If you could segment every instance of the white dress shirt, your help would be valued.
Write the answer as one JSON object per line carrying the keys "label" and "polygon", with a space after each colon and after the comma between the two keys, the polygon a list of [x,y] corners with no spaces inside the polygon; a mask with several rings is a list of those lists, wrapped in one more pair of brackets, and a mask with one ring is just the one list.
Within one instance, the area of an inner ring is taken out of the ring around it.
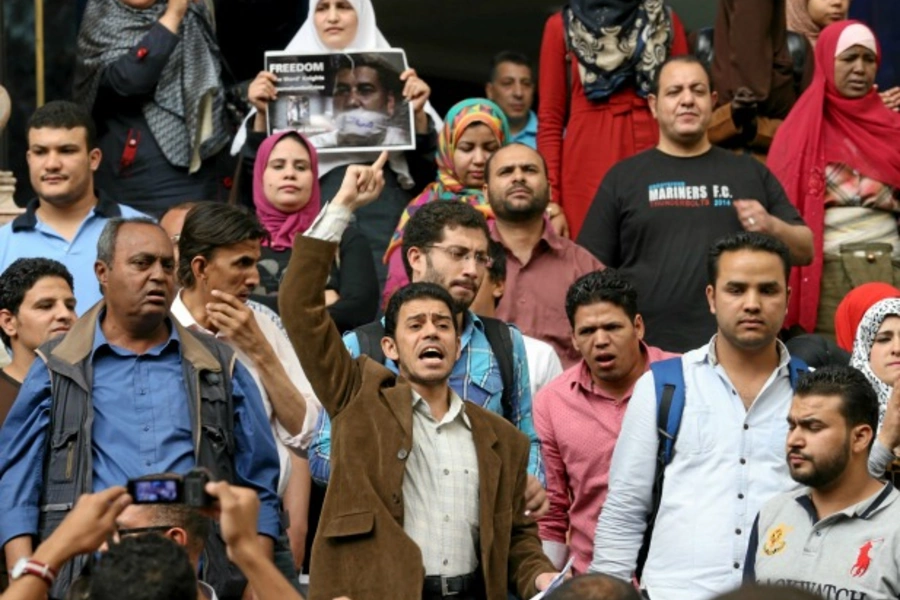
{"label": "white dress shirt", "polygon": [[[298,435],[292,436],[274,416],[272,406],[255,366],[243,352],[225,339],[221,340],[234,350],[238,359],[248,370],[257,384],[276,442],[280,464],[280,473],[277,493],[282,496],[285,490],[291,470],[288,448],[299,451],[308,448],[321,406],[303,370],[291,344],[273,321],[261,312],[252,311],[258,326],[282,363],[290,380],[297,388],[306,400],[307,408],[302,430]],[[208,334],[213,334],[204,328],[195,320],[182,300],[182,291],[179,291],[170,309],[171,313],[183,327],[195,329]]]}
{"label": "white dress shirt", "polygon": [[[780,362],[748,409],[715,355],[715,335],[708,345],[683,355],[686,401],[672,461],[666,469],[663,494],[641,583],[653,600],[705,600],[741,585],[748,539],[755,517],[764,503],[777,494],[800,488],[790,477],[786,462],[787,419],[793,394],[788,371],[789,353],[779,341]],[[608,496],[599,518],[594,543],[594,557],[589,570],[631,580],[651,505],[658,444],[656,396],[652,371],[645,373],[637,383],[625,415],[611,465]]]}
{"label": "white dress shirt", "polygon": [[551,345],[538,339],[523,335],[523,339],[529,371],[529,376],[532,398],[542,388],[555,378],[563,373],[562,365],[558,355]]}

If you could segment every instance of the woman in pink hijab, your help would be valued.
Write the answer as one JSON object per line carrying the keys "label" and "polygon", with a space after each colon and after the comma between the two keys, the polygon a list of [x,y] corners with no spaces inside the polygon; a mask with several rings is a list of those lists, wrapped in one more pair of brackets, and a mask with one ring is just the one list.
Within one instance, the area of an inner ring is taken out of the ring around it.
{"label": "woman in pink hijab", "polygon": [[[268,137],[260,144],[253,167],[253,199],[258,218],[269,233],[270,239],[263,242],[262,255],[259,262],[260,286],[254,299],[264,302],[277,310],[277,294],[282,275],[288,264],[294,239],[309,228],[321,208],[321,195],[318,177],[318,159],[316,149],[301,135],[294,132],[281,132]],[[373,259],[366,238],[351,226],[344,233],[326,291],[326,301],[330,313],[341,333],[374,320],[378,306],[378,286]]]}

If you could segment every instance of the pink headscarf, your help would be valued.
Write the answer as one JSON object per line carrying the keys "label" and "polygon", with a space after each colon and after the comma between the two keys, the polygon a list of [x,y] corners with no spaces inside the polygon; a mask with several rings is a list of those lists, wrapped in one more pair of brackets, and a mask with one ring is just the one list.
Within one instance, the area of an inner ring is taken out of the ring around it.
{"label": "pink headscarf", "polygon": [[[269,136],[260,144],[254,165],[253,196],[257,216],[272,238],[264,244],[279,252],[292,248],[294,238],[307,230],[320,210],[321,201],[320,185],[318,179],[318,157],[315,149],[304,136],[296,132],[284,131]],[[285,213],[274,207],[265,195],[263,177],[270,156],[275,146],[286,136],[297,137],[308,151],[310,156],[310,167],[313,175],[310,200],[303,209],[293,213]]]}

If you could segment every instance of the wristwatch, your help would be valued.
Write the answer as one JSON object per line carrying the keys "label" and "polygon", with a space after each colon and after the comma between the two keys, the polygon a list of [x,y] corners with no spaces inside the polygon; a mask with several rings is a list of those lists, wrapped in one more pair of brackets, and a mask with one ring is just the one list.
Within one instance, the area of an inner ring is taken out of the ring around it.
{"label": "wristwatch", "polygon": [[52,586],[57,576],[56,570],[46,564],[34,560],[30,558],[23,557],[16,562],[10,573],[11,580],[16,580],[25,575],[33,575],[43,579],[48,586]]}

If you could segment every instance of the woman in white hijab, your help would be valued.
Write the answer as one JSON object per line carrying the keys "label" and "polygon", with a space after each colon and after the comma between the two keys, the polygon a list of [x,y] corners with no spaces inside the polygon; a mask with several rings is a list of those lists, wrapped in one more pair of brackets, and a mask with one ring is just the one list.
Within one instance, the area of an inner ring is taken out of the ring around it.
{"label": "woman in white hijab", "polygon": [[[900,298],[888,298],[875,304],[866,311],[857,329],[850,365],[864,374],[878,395],[879,403],[879,429],[878,436],[870,452],[869,469],[872,474],[880,477],[890,463],[894,461],[894,455],[900,448],[900,376]],[[900,472],[895,465],[892,473],[895,484],[900,483]]]}
{"label": "woman in white hijab", "polygon": [[[428,101],[431,89],[418,77],[413,69],[407,69],[400,77],[404,84],[402,96],[412,106],[415,118],[416,150],[406,152],[392,152],[385,170],[386,185],[379,200],[356,212],[357,225],[369,241],[378,273],[379,283],[383,288],[387,270],[382,259],[400,216],[408,203],[422,187],[434,179],[435,167],[433,158],[436,148],[436,132],[443,123]],[[307,19],[286,48],[287,52],[306,53],[390,49],[390,45],[378,29],[371,0],[311,0]],[[232,152],[242,151],[253,155],[264,137],[266,126],[266,106],[276,96],[273,74],[262,70],[250,85],[248,97],[255,109],[235,139]],[[347,165],[373,162],[378,157],[378,152],[348,152],[320,155],[319,172],[322,195],[326,198],[333,197],[339,188]]]}

